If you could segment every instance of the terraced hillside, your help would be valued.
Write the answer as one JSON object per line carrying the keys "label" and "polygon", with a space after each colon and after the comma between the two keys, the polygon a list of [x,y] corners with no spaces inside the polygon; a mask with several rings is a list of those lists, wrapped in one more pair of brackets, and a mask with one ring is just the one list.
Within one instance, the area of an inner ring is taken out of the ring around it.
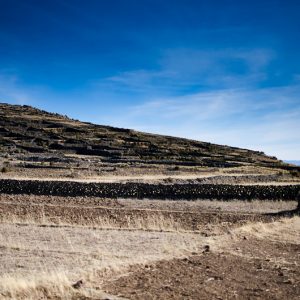
{"label": "terraced hillside", "polygon": [[179,138],[157,135],[81,122],[26,106],[0,105],[0,265],[0,299],[150,299],[289,299],[299,299],[300,287],[299,257],[300,243],[300,220],[297,207],[300,188],[299,168],[258,152]]}
{"label": "terraced hillside", "polygon": [[132,167],[137,166],[145,168],[170,167],[176,170],[181,166],[186,167],[215,167],[220,168],[246,166],[255,166],[288,169],[292,167],[278,160],[274,157],[270,157],[261,152],[179,138],[145,133],[133,130],[97,125],[76,120],[57,114],[50,113],[28,106],[0,104],[0,151],[5,165],[5,158],[9,157],[13,159],[15,166],[28,168],[57,169],[71,168],[80,170],[93,168],[104,171],[115,171],[114,167]]}

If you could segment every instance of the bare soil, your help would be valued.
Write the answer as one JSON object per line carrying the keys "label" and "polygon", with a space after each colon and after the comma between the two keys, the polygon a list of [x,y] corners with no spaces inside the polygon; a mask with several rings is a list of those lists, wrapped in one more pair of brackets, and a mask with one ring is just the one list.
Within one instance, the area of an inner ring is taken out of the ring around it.
{"label": "bare soil", "polygon": [[[105,285],[104,290],[110,293],[120,295],[129,299],[299,299],[300,293],[299,279],[300,281],[299,257],[300,245],[285,243],[277,243],[250,238],[238,244],[237,254],[209,252],[180,259],[166,260],[140,268],[131,267],[130,274]],[[279,260],[285,259],[284,263],[273,262]],[[246,253],[250,256],[244,257],[240,253]],[[261,249],[265,250],[267,254],[262,253]]]}
{"label": "bare soil", "polygon": [[170,260],[165,260],[140,267],[131,267],[130,272],[116,280],[108,282],[104,287],[107,292],[115,294],[131,299],[300,299],[300,271],[299,267],[300,251],[300,217],[265,224],[260,223],[247,225],[235,230],[233,234],[216,237],[209,241],[201,254],[197,253],[188,257]]}

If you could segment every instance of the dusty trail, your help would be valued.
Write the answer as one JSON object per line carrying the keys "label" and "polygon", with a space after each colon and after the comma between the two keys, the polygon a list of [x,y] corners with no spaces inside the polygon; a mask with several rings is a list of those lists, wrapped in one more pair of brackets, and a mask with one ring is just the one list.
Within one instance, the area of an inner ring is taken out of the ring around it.
{"label": "dusty trail", "polygon": [[267,175],[257,174],[249,174],[233,173],[227,174],[222,172],[213,174],[208,172],[202,174],[198,172],[194,174],[189,173],[187,174],[142,174],[137,176],[127,175],[128,176],[120,175],[91,176],[87,178],[51,177],[47,177],[45,176],[41,177],[0,174],[0,179],[6,179],[26,181],[26,180],[43,181],[58,181],[67,182],[92,183],[122,183],[133,182],[154,184],[163,183],[202,183],[225,184],[230,184],[237,185],[235,184],[252,185],[273,185],[277,186],[284,185],[299,185],[300,181],[290,180],[279,181],[280,177],[276,173]]}

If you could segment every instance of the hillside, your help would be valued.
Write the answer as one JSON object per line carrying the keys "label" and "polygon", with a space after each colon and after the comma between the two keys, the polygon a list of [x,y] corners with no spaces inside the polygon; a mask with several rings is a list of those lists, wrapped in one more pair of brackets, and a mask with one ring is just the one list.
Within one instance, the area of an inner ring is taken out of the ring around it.
{"label": "hillside", "polygon": [[66,116],[50,113],[28,106],[0,104],[0,147],[3,167],[9,164],[8,171],[10,167],[32,170],[38,168],[42,170],[49,169],[56,172],[67,169],[78,170],[94,170],[98,172],[113,172],[118,168],[126,168],[150,169],[154,171],[160,168],[167,168],[175,171],[179,169],[184,170],[193,168],[199,170],[205,168],[260,167],[289,169],[293,167],[261,152],[214,144],[181,138],[144,133],[129,129],[116,128],[108,126],[103,126],[71,119]]}
{"label": "hillside", "polygon": [[0,105],[0,246],[0,299],[116,299],[232,299],[238,297],[268,299],[274,295],[279,299],[295,299],[299,294],[299,258],[300,224],[296,198],[300,190],[299,167],[287,164],[258,152],[173,137],[163,136],[81,122],[26,106]]}

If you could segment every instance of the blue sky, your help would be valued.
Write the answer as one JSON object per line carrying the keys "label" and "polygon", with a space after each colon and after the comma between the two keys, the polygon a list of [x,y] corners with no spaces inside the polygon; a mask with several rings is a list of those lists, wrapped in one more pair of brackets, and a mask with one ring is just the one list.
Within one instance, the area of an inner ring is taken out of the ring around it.
{"label": "blue sky", "polygon": [[156,133],[171,135],[259,150],[282,159],[300,159],[300,1],[293,0],[279,1],[247,1],[213,0],[209,1],[171,0],[79,0],[0,0],[0,101],[15,104],[29,104],[49,111],[62,113],[81,120]]}

